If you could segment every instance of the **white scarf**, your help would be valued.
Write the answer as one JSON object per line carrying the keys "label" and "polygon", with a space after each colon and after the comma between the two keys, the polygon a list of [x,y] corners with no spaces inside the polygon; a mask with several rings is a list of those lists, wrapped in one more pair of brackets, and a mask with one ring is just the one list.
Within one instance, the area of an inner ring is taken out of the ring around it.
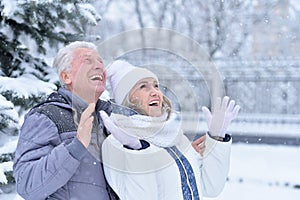
{"label": "white scarf", "polygon": [[173,113],[171,114],[169,119],[167,121],[167,113],[165,113],[159,117],[153,117],[142,115],[136,115],[128,116],[117,114],[112,113],[111,116],[112,121],[120,128],[128,134],[144,140],[150,143],[160,147],[168,147],[176,145],[180,140],[183,133],[181,129],[181,123],[180,116]]}

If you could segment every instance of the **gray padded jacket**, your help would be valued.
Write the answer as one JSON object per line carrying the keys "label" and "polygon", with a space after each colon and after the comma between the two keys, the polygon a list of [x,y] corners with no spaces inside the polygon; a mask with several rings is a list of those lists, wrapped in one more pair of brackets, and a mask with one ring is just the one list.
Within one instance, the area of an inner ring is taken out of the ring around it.
{"label": "gray padded jacket", "polygon": [[46,101],[31,109],[25,117],[24,123],[22,126],[16,151],[13,169],[16,182],[17,191],[25,200],[38,199],[53,199],[70,200],[68,199],[85,200],[91,199],[106,200],[111,199],[103,173],[100,155],[91,154],[92,151],[97,152],[101,147],[102,143],[105,138],[104,130],[101,119],[98,114],[100,110],[105,110],[109,115],[111,112],[111,106],[109,102],[99,100],[96,105],[95,120],[92,132],[91,151],[87,150],[79,141],[76,137],[77,124],[79,123],[80,115],[87,106],[85,102],[67,90],[61,88],[56,92],[51,94]]}

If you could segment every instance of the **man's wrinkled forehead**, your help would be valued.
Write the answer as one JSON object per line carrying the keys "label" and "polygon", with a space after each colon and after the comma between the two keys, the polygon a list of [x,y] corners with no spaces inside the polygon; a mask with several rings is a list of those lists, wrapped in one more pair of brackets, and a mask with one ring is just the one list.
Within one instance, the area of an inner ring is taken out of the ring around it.
{"label": "man's wrinkled forehead", "polygon": [[78,56],[82,59],[84,59],[89,58],[87,59],[96,58],[98,60],[102,61],[102,59],[98,52],[96,50],[87,48],[79,48],[77,49],[73,52],[77,53],[77,57]]}

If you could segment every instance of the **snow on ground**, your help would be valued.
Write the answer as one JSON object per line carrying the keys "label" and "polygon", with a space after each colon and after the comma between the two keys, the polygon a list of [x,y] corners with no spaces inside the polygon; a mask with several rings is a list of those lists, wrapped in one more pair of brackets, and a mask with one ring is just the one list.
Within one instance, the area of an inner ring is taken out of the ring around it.
{"label": "snow on ground", "polygon": [[[259,200],[283,200],[281,199],[290,200],[296,200],[300,199],[300,175],[299,171],[300,161],[300,147],[291,146],[246,144],[232,144],[231,166],[229,174],[229,179],[222,193],[216,198],[205,198],[205,200]],[[294,188],[298,185],[298,189]]]}
{"label": "snow on ground", "polygon": [[[232,147],[231,166],[228,181],[222,193],[216,198],[206,198],[203,200],[266,200],[270,199],[275,200],[296,200],[300,199],[300,175],[299,171],[300,161],[300,147],[296,146],[268,145],[248,144],[234,143]],[[14,193],[9,194],[0,194],[0,200],[18,200],[22,199]],[[294,187],[298,185],[298,189]]]}
{"label": "snow on ground", "polygon": [[248,183],[249,184],[231,183],[227,183],[227,184],[221,195],[216,198],[204,198],[204,200],[299,200],[300,196],[300,189],[296,189],[281,187],[272,187],[265,185],[260,185]]}

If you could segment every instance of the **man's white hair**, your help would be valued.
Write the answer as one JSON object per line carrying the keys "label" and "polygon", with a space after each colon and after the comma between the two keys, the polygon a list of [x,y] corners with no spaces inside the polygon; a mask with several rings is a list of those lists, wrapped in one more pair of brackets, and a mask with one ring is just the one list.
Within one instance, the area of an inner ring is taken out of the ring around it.
{"label": "man's white hair", "polygon": [[82,41],[76,41],[71,43],[59,50],[53,62],[53,67],[57,73],[59,77],[60,83],[62,87],[65,87],[65,85],[62,79],[61,80],[60,73],[63,71],[67,71],[67,72],[71,71],[71,65],[73,58],[74,55],[73,54],[74,50],[80,48],[85,48],[92,49],[96,51],[97,51],[97,47],[93,43]]}

